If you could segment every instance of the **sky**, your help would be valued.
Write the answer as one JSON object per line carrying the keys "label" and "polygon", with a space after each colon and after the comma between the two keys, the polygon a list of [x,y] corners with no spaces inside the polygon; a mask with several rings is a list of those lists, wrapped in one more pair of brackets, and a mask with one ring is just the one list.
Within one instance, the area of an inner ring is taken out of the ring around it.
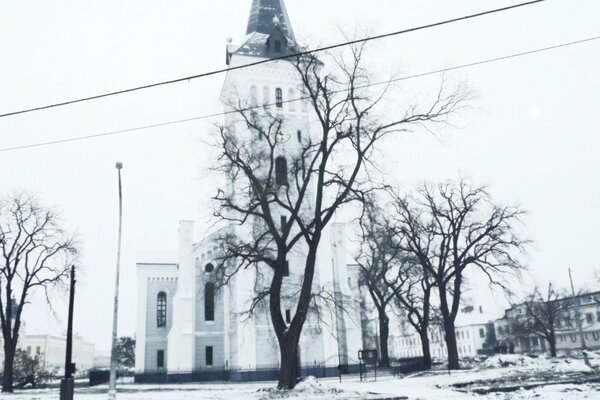
{"label": "sky", "polygon": [[[458,70],[446,75],[451,82],[465,82],[476,96],[456,127],[448,127],[435,135],[419,130],[391,139],[380,151],[383,179],[407,188],[421,181],[436,182],[465,176],[477,184],[486,185],[497,203],[517,204],[528,212],[522,231],[533,241],[527,259],[530,270],[524,282],[545,286],[549,280],[566,288],[570,266],[577,287],[599,288],[592,275],[600,266],[595,255],[600,227],[600,166],[595,157],[599,146],[600,40],[545,52]],[[135,264],[138,252],[177,250],[177,221],[195,219],[198,239],[205,235],[210,226],[209,196],[215,193],[215,177],[209,170],[215,152],[206,143],[216,119],[208,119],[59,145],[0,152],[0,195],[19,189],[37,193],[44,203],[60,209],[64,226],[79,234],[82,255],[75,313],[75,331],[105,352],[109,349],[117,238],[117,178],[114,162],[123,161],[124,221],[119,334],[135,334],[136,287]],[[164,2],[152,0],[106,1],[0,1],[0,113],[206,72],[224,67],[227,38],[238,44],[244,34],[251,0],[237,0]],[[541,4],[375,42],[368,55],[378,70],[406,76],[598,36],[599,2],[592,0],[548,0]],[[195,117],[223,110],[218,100],[224,75],[210,77],[98,100],[0,119],[0,148],[112,131]],[[366,28],[376,35],[512,4],[508,1],[459,0],[450,2],[435,0],[287,0],[286,4],[297,38],[311,44],[328,44],[340,41],[340,33]],[[25,311],[27,333],[60,333],[65,330],[66,296],[55,294],[53,314],[39,295]],[[440,75],[406,81],[411,90],[429,90],[440,82]],[[500,296],[483,290],[476,295],[482,303],[499,305]]]}

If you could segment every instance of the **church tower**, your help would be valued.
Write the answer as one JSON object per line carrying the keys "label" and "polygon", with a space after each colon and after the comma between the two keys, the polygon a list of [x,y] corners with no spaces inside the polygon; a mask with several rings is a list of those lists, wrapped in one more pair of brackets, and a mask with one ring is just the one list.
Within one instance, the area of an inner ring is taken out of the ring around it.
{"label": "church tower", "polygon": [[[316,121],[307,100],[303,100],[303,90],[299,75],[294,66],[286,60],[276,60],[271,62],[229,71],[225,80],[221,96],[226,112],[232,111],[229,103],[266,107],[271,115],[276,115],[283,120],[284,143],[279,147],[275,156],[280,159],[289,161],[293,155],[299,153],[313,131],[318,132],[316,128],[311,130],[311,120]],[[253,0],[245,37],[240,45],[228,44],[226,55],[227,64],[232,68],[283,56],[301,51],[283,0]],[[351,361],[349,355],[356,354],[361,342],[361,331],[345,320],[348,316],[339,309],[332,313],[322,312],[319,321],[315,314],[309,317],[304,327],[300,343],[300,356],[302,364],[310,364],[335,361],[346,364]],[[267,311],[261,316],[257,316],[250,322],[243,325],[230,337],[231,365],[251,365],[256,366],[277,365],[279,361],[278,344]],[[349,291],[344,244],[345,233],[343,224],[333,224],[325,233],[318,254],[314,283],[316,287],[327,288],[341,299],[341,293]],[[256,288],[254,271],[245,271],[237,276],[233,284],[230,309],[242,312],[247,309]],[[297,285],[302,279],[306,256],[303,243],[299,243],[288,257],[289,275],[284,278],[283,291],[297,292]],[[254,133],[249,131],[245,123],[236,121],[236,115],[228,114],[230,125],[235,126],[235,134],[246,138]],[[296,307],[295,300],[284,301],[281,312],[286,320],[293,318]],[[235,350],[246,348],[248,344],[257,351],[244,352]],[[310,209],[312,197],[309,193],[305,202]],[[279,217],[284,221],[288,216],[281,210]],[[263,143],[257,141],[252,147],[259,148]],[[322,304],[322,310],[330,309],[329,305]]]}
{"label": "church tower", "polygon": [[[269,368],[276,370],[280,360],[279,347],[267,309],[250,317],[246,314],[254,297],[268,278],[262,278],[251,268],[238,272],[222,290],[215,290],[215,268],[221,250],[218,233],[203,232],[204,241],[194,242],[194,222],[182,221],[179,227],[179,248],[177,253],[162,256],[152,255],[138,262],[138,347],[136,351],[136,370],[140,372],[181,373],[195,372],[194,380],[206,372],[206,378],[241,379],[234,371],[241,369]],[[258,152],[266,144],[233,111],[231,104],[254,106],[282,119],[285,140],[278,144],[275,158],[286,163],[298,154],[316,128],[311,130],[311,120],[316,120],[307,101],[302,100],[302,87],[296,68],[285,59],[241,68],[234,68],[295,53],[300,50],[283,0],[252,0],[246,32],[239,46],[228,42],[226,49],[226,63],[230,68],[226,74],[220,98],[225,110],[225,123],[238,137],[248,141],[252,150]],[[348,313],[323,304],[321,319],[311,312],[306,320],[300,341],[300,362],[305,365],[354,363],[362,342],[362,333],[355,321],[361,322],[359,316],[348,317]],[[340,299],[348,294],[354,295],[346,269],[345,224],[337,222],[324,232],[318,252],[313,284]],[[307,252],[301,240],[287,257],[288,266],[283,285],[282,315],[288,324],[294,316],[298,284],[302,281]],[[252,234],[252,227],[232,225],[228,228],[240,235]],[[282,223],[289,217],[282,209],[272,211]],[[310,192],[303,206],[309,211],[312,205]],[[237,185],[232,180],[230,189],[235,196]]]}

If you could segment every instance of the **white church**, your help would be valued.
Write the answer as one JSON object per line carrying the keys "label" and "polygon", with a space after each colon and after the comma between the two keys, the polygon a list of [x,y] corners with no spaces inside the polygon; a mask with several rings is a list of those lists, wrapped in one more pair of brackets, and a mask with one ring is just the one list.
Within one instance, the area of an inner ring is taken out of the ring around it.
{"label": "white church", "polygon": [[[150,254],[137,257],[138,308],[136,360],[136,374],[162,372],[171,373],[213,370],[259,369],[278,366],[280,361],[278,343],[267,312],[256,314],[247,319],[244,315],[256,290],[255,270],[246,270],[236,275],[223,290],[215,290],[214,273],[220,249],[219,244],[209,232],[202,232],[208,239],[194,241],[194,221],[181,221],[179,227],[179,249],[173,254]],[[311,112],[305,103],[283,101],[299,98],[297,75],[288,62],[277,61],[250,68],[228,71],[220,100],[227,111],[227,96],[233,92],[259,104],[273,104],[278,114],[283,115],[293,134],[287,145],[292,152],[294,144],[311,133]],[[308,317],[300,342],[301,365],[329,364],[355,364],[363,342],[360,307],[356,306],[349,311],[334,310],[322,314],[320,319]],[[253,0],[246,35],[240,45],[227,44],[226,60],[230,68],[287,54],[297,42],[283,0]],[[347,249],[346,225],[341,222],[331,223],[319,249],[315,282],[318,286],[330,288],[335,295],[360,301],[356,270],[346,266],[353,261]],[[289,258],[289,280],[304,266],[302,253]],[[284,302],[282,313],[289,324],[293,317],[295,306]],[[237,135],[251,135],[246,129],[236,129]]]}

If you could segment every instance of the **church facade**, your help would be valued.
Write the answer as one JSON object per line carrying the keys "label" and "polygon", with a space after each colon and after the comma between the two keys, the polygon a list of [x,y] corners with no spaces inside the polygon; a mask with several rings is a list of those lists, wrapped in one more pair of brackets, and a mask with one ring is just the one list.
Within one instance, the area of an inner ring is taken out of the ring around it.
{"label": "church facade", "polygon": [[[165,254],[147,254],[139,257],[137,264],[138,306],[136,365],[136,373],[166,372],[171,373],[205,370],[275,368],[279,363],[279,346],[267,311],[246,314],[257,291],[257,271],[248,269],[237,273],[224,288],[217,290],[214,276],[221,250],[217,235],[207,236],[208,232],[202,232],[203,240],[196,241],[193,234],[200,231],[191,220],[179,223],[179,247],[176,252]],[[283,60],[247,68],[230,70],[226,76],[220,100],[228,112],[228,103],[234,95],[253,104],[267,105],[286,119],[286,131],[292,132],[283,152],[293,152],[311,133],[311,113],[307,103],[298,100],[302,97],[297,76],[291,65]],[[354,364],[363,342],[360,306],[343,309],[337,307],[308,317],[300,342],[300,357],[302,365],[327,364]],[[295,49],[296,39],[283,0],[253,0],[246,35],[241,45],[227,44],[226,62],[230,68],[284,55]],[[360,301],[357,277],[348,273],[346,224],[342,222],[331,223],[320,243],[314,285],[332,293],[334,297]],[[305,254],[301,248],[288,259],[288,282],[301,280]],[[288,324],[293,317],[295,303],[284,300],[281,312]],[[252,135],[243,124],[237,124],[235,131],[237,135]]]}

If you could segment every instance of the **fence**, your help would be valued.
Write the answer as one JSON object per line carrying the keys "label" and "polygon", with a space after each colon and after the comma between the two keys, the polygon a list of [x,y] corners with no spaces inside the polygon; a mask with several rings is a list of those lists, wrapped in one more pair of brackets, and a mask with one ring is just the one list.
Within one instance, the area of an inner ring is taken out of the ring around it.
{"label": "fence", "polygon": [[[274,381],[278,380],[279,368],[278,364],[251,369],[232,368],[226,369],[217,369],[209,368],[190,371],[150,371],[135,374],[135,383],[150,383],[157,384],[202,383],[221,382],[255,382]],[[301,377],[313,376],[319,379],[343,380],[348,379],[359,379],[361,375],[361,368],[359,364],[342,365],[334,364],[310,364],[301,366],[300,372]],[[422,358],[408,358],[397,360],[388,368],[378,368],[377,376],[395,376],[424,370],[426,368]]]}

